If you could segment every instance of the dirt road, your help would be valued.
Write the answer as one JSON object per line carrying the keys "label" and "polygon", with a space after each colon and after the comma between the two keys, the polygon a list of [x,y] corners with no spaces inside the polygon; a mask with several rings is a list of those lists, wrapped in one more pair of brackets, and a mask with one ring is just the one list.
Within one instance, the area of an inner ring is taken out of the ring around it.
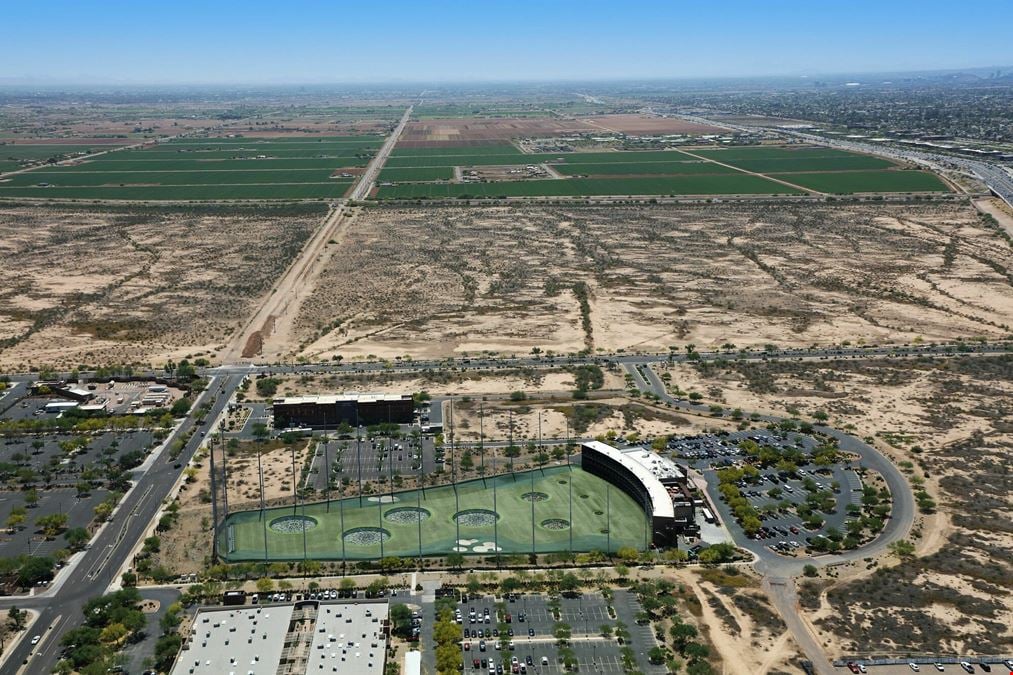
{"label": "dirt road", "polygon": [[220,355],[223,363],[251,362],[257,358],[275,360],[284,357],[289,350],[292,328],[302,302],[311,292],[324,263],[330,258],[327,247],[329,242],[339,243],[356,216],[356,211],[348,206],[349,201],[364,200],[412,114],[413,106],[409,106],[394,130],[360,176],[347,199],[342,199],[333,206],[319,227],[273,288],[258,304],[255,312],[236,334]]}
{"label": "dirt road", "polygon": [[809,625],[803,617],[797,601],[794,579],[765,577],[761,583],[771,601],[780,614],[796,643],[812,664],[817,675],[833,675],[837,672],[833,667]]}

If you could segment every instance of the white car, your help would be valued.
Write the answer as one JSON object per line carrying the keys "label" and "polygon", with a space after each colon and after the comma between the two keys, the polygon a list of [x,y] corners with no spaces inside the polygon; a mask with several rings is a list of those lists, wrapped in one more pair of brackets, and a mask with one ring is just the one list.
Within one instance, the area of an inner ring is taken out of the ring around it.
{"label": "white car", "polygon": [[41,639],[41,635],[36,635],[32,638],[31,643],[32,646],[36,645],[39,643]]}
{"label": "white car", "polygon": [[911,670],[917,672],[921,671],[918,665],[912,662],[908,664]]}

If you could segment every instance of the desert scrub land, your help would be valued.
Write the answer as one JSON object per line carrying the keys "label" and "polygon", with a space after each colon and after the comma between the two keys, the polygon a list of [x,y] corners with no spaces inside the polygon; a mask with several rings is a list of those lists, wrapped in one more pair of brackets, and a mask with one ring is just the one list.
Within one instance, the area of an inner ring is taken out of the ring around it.
{"label": "desert scrub land", "polygon": [[[425,391],[432,395],[452,395],[496,396],[521,391],[527,395],[571,393],[577,386],[573,367],[547,368],[519,367],[490,370],[445,368],[420,370],[417,374],[391,371],[353,373],[305,373],[297,375],[276,374],[272,377],[278,388],[269,396],[262,396],[252,388],[246,395],[247,400],[258,398],[265,400],[278,397],[355,392],[386,393],[411,393]],[[601,370],[601,385],[595,389],[622,390],[626,383],[618,370]]]}
{"label": "desert scrub land", "polygon": [[557,352],[660,350],[692,343],[698,347],[832,344],[846,340],[873,342],[1007,335],[1013,325],[1012,251],[968,204],[863,204],[843,202],[823,205],[764,204],[651,207],[367,208],[301,308],[292,352],[311,358],[379,356],[437,357],[481,352],[526,353],[534,347]]}
{"label": "desert scrub land", "polygon": [[237,329],[257,299],[267,291],[302,246],[323,214],[323,206],[256,208],[197,206],[154,208],[0,206],[0,257],[7,261],[8,283],[0,292],[0,365],[12,367],[149,362],[212,350]]}
{"label": "desert scrub land", "polygon": [[910,481],[919,508],[908,546],[898,547],[886,559],[841,570],[837,581],[821,580],[803,593],[803,607],[834,654],[980,653],[1005,654],[1013,638],[1013,566],[1008,553],[1013,544],[1010,456],[1013,446],[1013,355],[937,358],[748,363],[741,362],[681,364],[667,368],[673,387],[685,392],[698,391],[706,398],[730,407],[793,414],[812,421],[828,419],[830,424],[865,437],[894,459]]}

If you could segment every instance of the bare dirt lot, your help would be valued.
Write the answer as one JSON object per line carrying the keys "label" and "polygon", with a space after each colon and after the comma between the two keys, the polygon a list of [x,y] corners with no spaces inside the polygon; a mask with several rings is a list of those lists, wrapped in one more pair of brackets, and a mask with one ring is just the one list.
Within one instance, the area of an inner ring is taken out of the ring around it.
{"label": "bare dirt lot", "polygon": [[863,561],[834,571],[841,581],[805,582],[799,595],[819,638],[833,655],[936,653],[1000,654],[1007,651],[1011,640],[1013,576],[1008,552],[1013,545],[1013,533],[1008,516],[1012,507],[1008,457],[1013,445],[1013,356],[969,357],[946,359],[781,362],[678,365],[669,369],[674,387],[703,394],[704,400],[781,415],[790,410],[809,420],[823,411],[832,425],[868,438],[898,463],[909,478],[920,506],[911,539],[915,554],[902,560],[892,555],[869,568]]}
{"label": "bare dirt lot", "polygon": [[[521,390],[529,395],[570,392],[576,387],[573,373],[558,369],[517,368],[488,371],[439,369],[411,375],[393,372],[350,374],[322,374],[278,375],[274,377],[279,381],[277,394],[271,397],[288,397],[319,394],[334,394],[350,392],[391,393],[410,393],[425,391],[434,396],[505,395]],[[624,388],[624,376],[619,372],[605,370],[602,377],[602,390],[620,390]]]}
{"label": "bare dirt lot", "polygon": [[[402,135],[402,143],[429,142],[509,140],[515,138],[529,136],[551,136],[575,133],[586,133],[601,129],[578,120],[545,117],[541,118],[444,118],[409,122]],[[406,145],[403,147],[418,147],[418,145]]]}
{"label": "bare dirt lot", "polygon": [[542,117],[524,118],[444,118],[410,122],[402,135],[401,147],[416,147],[453,141],[459,142],[505,140],[522,137],[563,135],[579,133],[600,133],[604,131],[634,135],[653,134],[718,134],[727,130],[721,127],[695,123],[680,119],[638,114],[618,114],[571,118]]}
{"label": "bare dirt lot", "polygon": [[148,363],[213,350],[236,329],[260,295],[266,293],[323,215],[318,209],[221,209],[197,207],[174,209],[114,209],[15,207],[0,207],[0,255],[5,261],[9,281],[0,294],[0,365],[21,369],[32,365],[72,367],[81,364]]}
{"label": "bare dirt lot", "polygon": [[725,133],[727,129],[717,126],[698,123],[676,118],[634,114],[617,114],[589,117],[580,119],[593,126],[598,128],[631,135],[656,134],[681,134],[685,135],[718,134]]}
{"label": "bare dirt lot", "polygon": [[365,210],[344,243],[341,256],[332,257],[300,312],[294,338],[279,351],[315,358],[380,356],[438,357],[486,351],[521,355],[536,347],[557,352],[681,349],[690,342],[698,347],[829,344],[1006,336],[1013,325],[1012,251],[970,206],[953,204],[843,205],[805,205],[609,208],[588,207],[374,208]]}

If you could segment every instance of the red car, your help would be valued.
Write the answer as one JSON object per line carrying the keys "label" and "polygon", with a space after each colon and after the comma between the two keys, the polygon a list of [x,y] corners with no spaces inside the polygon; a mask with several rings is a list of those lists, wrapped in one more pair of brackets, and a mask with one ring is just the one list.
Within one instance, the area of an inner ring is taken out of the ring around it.
{"label": "red car", "polygon": [[860,673],[860,671],[856,663],[852,662],[847,662],[846,667],[853,673]]}

